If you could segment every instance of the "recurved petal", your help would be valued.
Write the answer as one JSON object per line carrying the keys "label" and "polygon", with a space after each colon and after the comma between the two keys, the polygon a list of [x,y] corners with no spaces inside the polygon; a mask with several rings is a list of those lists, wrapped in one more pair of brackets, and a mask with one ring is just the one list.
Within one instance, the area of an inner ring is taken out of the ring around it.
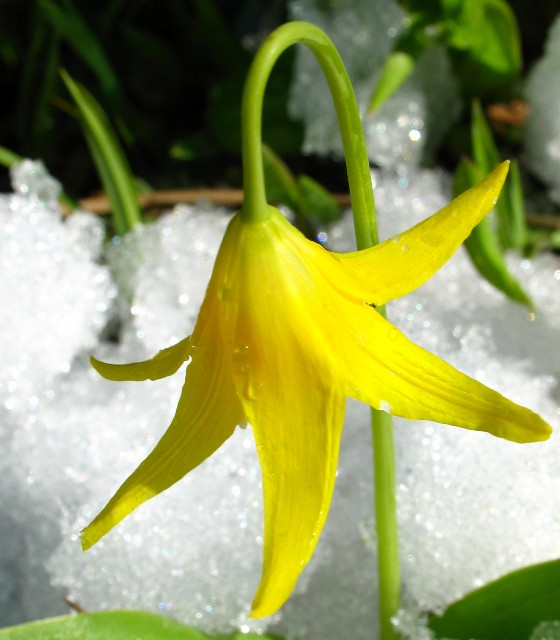
{"label": "recurved petal", "polygon": [[262,578],[253,602],[251,616],[259,618],[273,614],[289,597],[300,574],[311,557],[325,522],[333,493],[345,405],[344,395],[316,379],[317,373],[310,370],[301,362],[280,378],[272,378],[257,402],[245,401],[244,405],[254,432],[263,478],[264,512],[264,553]]}
{"label": "recurved petal", "polygon": [[223,355],[216,329],[211,321],[203,332],[192,355],[192,360],[187,369],[185,384],[174,419],[153,451],[124,483],[98,516],[81,532],[82,547],[85,551],[94,544],[140,504],[168,488],[212,454],[232,433],[236,425],[243,420],[241,408],[234,389],[231,365],[231,358]]}
{"label": "recurved petal", "polygon": [[289,597],[300,574],[311,557],[327,516],[335,480],[345,401],[343,384],[334,376],[321,339],[316,345],[317,326],[328,303],[323,292],[317,290],[315,274],[323,264],[330,265],[333,261],[324,250],[307,242],[278,212],[263,224],[245,225],[241,231],[239,297],[245,303],[239,306],[234,365],[236,387],[247,419],[253,429],[263,476],[264,511],[264,556],[262,577],[252,608],[252,617],[263,617],[274,613]]}
{"label": "recurved petal", "polygon": [[348,394],[376,408],[384,409],[397,416],[415,420],[428,420],[491,433],[495,436],[522,443],[546,440],[552,431],[550,426],[532,411],[509,400],[498,393],[457,370],[447,363],[408,340],[401,332],[375,312],[362,307],[349,321],[361,324],[363,340],[362,346],[346,349],[343,356],[346,361],[346,374],[348,378]]}
{"label": "recurved petal", "polygon": [[178,343],[158,352],[153,358],[145,361],[126,364],[112,364],[103,362],[91,357],[90,362],[99,374],[110,381],[134,381],[157,380],[174,374],[187,359],[190,355],[190,336]]}
{"label": "recurved petal", "polygon": [[369,249],[343,254],[332,254],[359,279],[367,292],[367,301],[379,306],[409,293],[424,283],[446,262],[469,235],[474,227],[493,209],[509,169],[509,162],[504,162],[479,183],[455,199],[448,205],[427,219],[405,232]]}

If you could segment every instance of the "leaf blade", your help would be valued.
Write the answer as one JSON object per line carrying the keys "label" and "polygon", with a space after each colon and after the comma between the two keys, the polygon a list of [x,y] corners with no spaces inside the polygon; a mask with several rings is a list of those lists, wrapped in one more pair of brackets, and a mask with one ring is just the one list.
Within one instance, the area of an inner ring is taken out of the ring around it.
{"label": "leaf blade", "polygon": [[[532,311],[533,304],[530,298],[525,292],[517,280],[510,272],[507,266],[499,244],[488,219],[484,219],[473,229],[469,237],[465,240],[464,245],[475,267],[485,279],[511,299],[526,306]],[[454,193],[461,193],[477,182],[480,174],[478,167],[464,159],[459,165],[456,172],[454,187]]]}
{"label": "leaf blade", "polygon": [[472,638],[490,638],[494,640],[527,640],[536,626],[544,620],[560,620],[560,559],[531,566],[511,573],[468,594],[457,602],[451,604],[441,616],[431,616],[428,627],[440,637],[452,637],[458,640],[468,640]]}
{"label": "leaf blade", "polygon": [[97,102],[87,90],[73,80],[65,70],[60,70],[61,76],[69,92],[77,105],[86,140],[103,185],[111,202],[116,230],[118,234],[124,234],[141,222],[141,216],[136,194],[134,179],[126,157],[105,113]]}

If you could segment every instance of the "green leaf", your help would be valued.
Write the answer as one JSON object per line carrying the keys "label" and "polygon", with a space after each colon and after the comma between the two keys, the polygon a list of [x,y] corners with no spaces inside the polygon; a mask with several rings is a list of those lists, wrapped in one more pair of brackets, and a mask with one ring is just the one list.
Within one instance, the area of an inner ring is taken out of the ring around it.
{"label": "green leaf", "polygon": [[415,67],[417,60],[408,53],[401,51],[393,51],[386,59],[370,100],[368,107],[370,114],[377,109],[393,95],[409,76]]}
{"label": "green leaf", "polygon": [[442,33],[436,26],[431,24],[429,18],[423,15],[417,14],[411,18],[410,27],[399,35],[392,52],[386,59],[370,100],[368,108],[370,113],[378,108],[397,91],[411,74],[420,58],[432,44],[437,44]]}
{"label": "green leaf", "polygon": [[141,215],[137,199],[134,179],[125,155],[119,142],[113,131],[108,118],[92,95],[82,86],[74,82],[66,71],[61,70],[61,76],[78,108],[84,134],[104,188],[111,203],[114,225],[118,234],[124,234],[141,222]]}
{"label": "green leaf", "polygon": [[170,150],[170,156],[175,159],[185,161],[195,161],[210,158],[218,154],[219,149],[216,143],[208,139],[204,132],[198,131],[188,137],[174,142]]}
{"label": "green leaf", "polygon": [[48,619],[8,628],[0,629],[0,640],[100,640],[101,638],[113,640],[136,640],[140,638],[144,640],[204,640],[208,637],[198,631],[184,626],[170,618],[150,613],[138,611],[114,611],[106,612],[87,613]]}
{"label": "green leaf", "polygon": [[296,217],[296,226],[306,233],[310,233],[312,238],[315,234],[314,226],[317,222],[324,223],[332,223],[340,218],[340,208],[327,190],[315,180],[305,175],[300,175],[296,180],[287,165],[268,146],[263,145],[263,159],[267,200],[286,205],[293,211]]}
{"label": "green leaf", "polygon": [[17,126],[22,146],[22,151],[26,157],[39,157],[46,159],[52,146],[49,136],[53,131],[53,119],[51,115],[55,90],[58,80],[58,65],[60,40],[57,34],[39,17],[32,32],[28,49],[21,75],[19,98],[19,107],[17,111]]}
{"label": "green leaf", "polygon": [[0,165],[7,167],[11,167],[14,164],[23,160],[23,158],[10,150],[4,147],[0,146]]}
{"label": "green leaf", "polygon": [[[486,217],[473,230],[464,244],[475,267],[485,279],[515,302],[526,305],[529,309],[533,308],[532,301],[508,269],[497,238],[492,229],[489,221]],[[478,182],[483,175],[477,166],[464,159],[457,168],[454,185],[454,194],[458,195]]]}
{"label": "green leaf", "polygon": [[462,9],[465,0],[441,0],[442,8],[445,14],[449,16],[453,16],[459,13]]}
{"label": "green leaf", "polygon": [[332,223],[339,219],[340,215],[340,208],[334,200],[329,192],[317,182],[308,176],[302,175],[298,177],[298,184],[301,196],[301,213],[309,219],[325,223]]}
{"label": "green leaf", "polygon": [[528,640],[533,629],[543,621],[560,620],[560,559],[532,566],[513,572],[468,594],[460,600],[450,605],[441,617],[432,615],[428,626],[436,633],[438,638],[449,637],[459,640],[469,640],[473,638],[483,638],[489,640]]}
{"label": "green leaf", "polygon": [[203,42],[212,43],[210,50],[215,59],[231,71],[247,62],[247,54],[239,40],[233,36],[231,29],[216,7],[212,0],[194,0],[193,5],[196,12],[196,33]]}
{"label": "green leaf", "polygon": [[142,611],[113,611],[107,612],[84,613],[42,620],[7,628],[0,629],[0,640],[147,640],[281,640],[280,636],[234,633],[229,635],[209,636],[195,629],[187,627],[168,617]]}
{"label": "green leaf", "polygon": [[407,11],[411,13],[434,17],[438,16],[441,12],[440,0],[398,0],[399,4]]}
{"label": "green leaf", "polygon": [[513,301],[526,305],[529,309],[533,309],[532,301],[515,278],[509,271],[502,255],[498,244],[487,219],[485,219],[474,228],[470,236],[465,242],[465,246],[475,266],[481,275],[489,282],[508,296]]}
{"label": "green leaf", "polygon": [[[506,249],[514,248],[520,250],[524,250],[527,240],[527,227],[525,219],[525,207],[520,175],[517,162],[513,160],[509,174],[496,207],[498,235],[502,247]],[[496,167],[501,161],[500,155],[495,143],[490,127],[485,117],[479,101],[474,100],[472,110],[471,133],[474,159],[482,175],[486,175]]]}
{"label": "green leaf", "polygon": [[494,90],[498,86],[512,81],[521,69],[521,53],[519,32],[516,20],[512,10],[504,0],[463,0],[462,9],[448,25],[449,33],[448,44],[452,51],[456,74],[460,79],[464,89],[472,96]]}
{"label": "green leaf", "polygon": [[507,204],[507,240],[509,247],[522,251],[526,249],[529,235],[525,212],[525,201],[518,161],[514,159],[511,162],[509,174],[508,178],[504,186],[506,196],[505,201]]}
{"label": "green leaf", "polygon": [[95,33],[88,25],[76,8],[73,2],[65,3],[64,9],[54,0],[38,0],[38,5],[43,12],[45,17],[61,37],[67,42],[89,67],[97,77],[105,96],[116,105],[121,106],[123,102],[123,94],[118,77],[109,59],[106,55]]}
{"label": "green leaf", "polygon": [[282,636],[272,635],[264,635],[249,633],[250,634],[240,632],[228,635],[213,637],[213,640],[283,640]]}
{"label": "green leaf", "polygon": [[298,185],[293,175],[287,166],[276,153],[273,152],[267,145],[263,145],[263,163],[267,200],[280,204],[284,204],[294,212],[299,212],[301,205],[301,197]]}
{"label": "green leaf", "polygon": [[494,141],[491,129],[485,117],[480,102],[474,99],[472,108],[471,135],[474,160],[483,175],[485,175],[492,171],[501,161],[500,155]]}

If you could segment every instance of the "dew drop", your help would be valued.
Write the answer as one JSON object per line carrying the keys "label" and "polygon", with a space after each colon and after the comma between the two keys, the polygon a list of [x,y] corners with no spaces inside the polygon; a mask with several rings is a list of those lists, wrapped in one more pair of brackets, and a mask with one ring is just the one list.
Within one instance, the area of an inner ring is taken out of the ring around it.
{"label": "dew drop", "polygon": [[[247,397],[252,400],[257,399],[262,393],[263,388],[263,384],[255,381],[250,378],[247,385]],[[247,370],[248,372],[248,365]]]}
{"label": "dew drop", "polygon": [[326,231],[320,231],[317,235],[317,242],[322,245],[325,245],[328,241],[328,235]]}
{"label": "dew drop", "polygon": [[380,403],[380,410],[385,412],[390,415],[391,413],[391,407],[389,403],[383,400]]}
{"label": "dew drop", "polygon": [[233,353],[235,359],[240,359],[244,357],[247,353],[249,349],[248,345],[244,344],[243,344],[236,346]]}
{"label": "dew drop", "polygon": [[231,294],[232,292],[231,288],[227,287],[222,287],[218,292],[218,297],[220,301],[224,302],[231,298]]}

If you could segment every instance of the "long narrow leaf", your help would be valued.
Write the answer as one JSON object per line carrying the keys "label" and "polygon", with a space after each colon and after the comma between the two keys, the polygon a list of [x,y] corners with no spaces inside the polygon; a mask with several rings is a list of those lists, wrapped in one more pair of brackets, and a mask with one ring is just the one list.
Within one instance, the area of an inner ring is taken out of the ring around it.
{"label": "long narrow leaf", "polygon": [[293,212],[298,213],[301,206],[301,199],[297,183],[293,175],[288,167],[276,153],[267,145],[263,145],[263,162],[267,199],[272,202],[283,204],[289,207]]}
{"label": "long narrow leaf", "polygon": [[[506,249],[513,248],[520,250],[524,248],[527,237],[527,228],[524,213],[524,202],[518,166],[513,164],[496,208],[497,217],[498,233],[501,245]],[[472,110],[471,133],[474,160],[484,176],[494,169],[501,160],[492,132],[479,102],[475,100]]]}
{"label": "long narrow leaf", "polygon": [[501,161],[491,130],[484,115],[480,102],[474,100],[472,110],[471,133],[474,160],[484,176],[494,169]]}
{"label": "long narrow leaf", "polygon": [[55,0],[38,0],[38,5],[43,12],[45,17],[62,38],[69,44],[96,76],[107,99],[111,100],[114,106],[120,108],[123,103],[123,94],[118,77],[111,63],[93,30],[89,26],[72,3],[66,3],[64,10]]}
{"label": "long narrow leaf", "polygon": [[415,68],[419,60],[432,45],[437,44],[436,38],[426,35],[431,32],[429,26],[431,21],[428,13],[418,12],[411,19],[410,27],[402,32],[399,36],[392,51],[386,59],[369,102],[368,109],[370,114],[377,109],[395,93],[411,74]]}
{"label": "long narrow leaf", "polygon": [[525,201],[519,167],[517,160],[512,160],[509,174],[509,178],[505,185],[508,194],[508,198],[510,209],[510,214],[508,218],[509,223],[508,228],[511,247],[521,251],[526,249],[529,235],[525,212]]}
{"label": "long narrow leaf", "polygon": [[489,282],[508,296],[513,301],[526,305],[529,309],[533,309],[532,301],[515,278],[508,269],[498,244],[490,227],[489,221],[485,219],[474,228],[471,234],[464,243],[473,263],[481,275]]}
{"label": "long narrow leaf", "polygon": [[223,65],[230,70],[240,66],[245,62],[247,55],[239,41],[233,34],[231,27],[218,10],[213,0],[194,0],[193,4],[196,14],[196,32],[201,40],[212,43],[211,53],[215,56],[217,62]]}
{"label": "long narrow leaf", "polygon": [[[518,282],[509,271],[497,239],[491,227],[488,219],[485,219],[475,227],[464,244],[474,265],[482,276],[511,299],[516,302],[526,305],[529,309],[533,309],[531,300]],[[482,176],[477,166],[463,159],[457,169],[454,186],[454,191],[456,195],[466,190],[475,184]]]}
{"label": "long narrow leaf", "polygon": [[52,120],[49,116],[52,109],[53,97],[58,80],[57,70],[58,66],[60,40],[57,34],[39,17],[32,32],[22,71],[19,96],[19,106],[16,118],[18,133],[24,153],[29,157],[39,157],[46,158],[50,147],[48,137],[52,130]]}
{"label": "long narrow leaf", "polygon": [[7,167],[9,167],[16,163],[21,161],[23,158],[17,154],[8,149],[4,147],[0,146],[0,165]]}
{"label": "long narrow leaf", "polygon": [[74,82],[67,72],[61,70],[62,77],[78,108],[85,136],[104,188],[111,203],[114,222],[117,233],[124,234],[142,221],[136,194],[133,176],[126,157],[106,115],[93,97],[85,88]]}
{"label": "long narrow leaf", "polygon": [[373,113],[395,93],[402,85],[410,75],[416,66],[416,61],[409,53],[402,51],[393,51],[386,59],[379,78],[375,86],[368,105],[368,112]]}

